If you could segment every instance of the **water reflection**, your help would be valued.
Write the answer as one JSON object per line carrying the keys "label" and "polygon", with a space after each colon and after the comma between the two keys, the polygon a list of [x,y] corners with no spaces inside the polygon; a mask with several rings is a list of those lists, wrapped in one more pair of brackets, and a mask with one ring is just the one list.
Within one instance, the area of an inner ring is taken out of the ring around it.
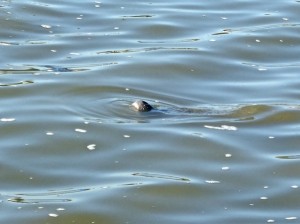
{"label": "water reflection", "polygon": [[134,173],[131,175],[136,176],[152,178],[156,178],[168,180],[173,180],[177,181],[190,182],[190,179],[181,177],[179,177],[171,175],[162,174],[154,173],[150,173],[143,172],[139,173]]}
{"label": "water reflection", "polygon": [[34,82],[35,81],[26,80],[24,81],[22,81],[14,83],[7,83],[3,84],[5,83],[0,83],[0,87],[9,87],[27,84],[33,84]]}
{"label": "water reflection", "polygon": [[300,159],[300,155],[283,155],[279,156],[276,156],[276,158],[281,159],[293,160],[297,160]]}
{"label": "water reflection", "polygon": [[59,198],[61,197],[65,197],[65,195],[70,194],[74,194],[92,190],[89,188],[83,188],[81,189],[77,189],[57,190],[50,190],[46,192],[26,193],[19,193],[15,194],[15,196],[10,197],[7,199],[9,202],[20,203],[27,203],[31,204],[42,203],[61,203],[70,202],[74,200],[71,198]]}
{"label": "water reflection", "polygon": [[36,199],[21,197],[15,197],[8,199],[9,202],[20,203],[30,204],[47,203],[63,203],[70,202],[73,200],[71,199],[52,199],[34,198]]}
{"label": "water reflection", "polygon": [[23,67],[19,66],[12,66],[8,68],[0,68],[0,75],[3,74],[15,74],[30,73],[35,74],[45,72],[57,72],[61,73],[68,72],[75,72],[86,71],[90,69],[91,68],[75,67],[70,67],[66,66],[66,67],[51,65],[35,65],[37,66],[31,65],[27,65]]}
{"label": "water reflection", "polygon": [[148,52],[152,51],[169,50],[191,51],[195,51],[199,49],[198,48],[180,47],[151,47],[151,48],[133,49],[114,50],[113,50],[97,52],[97,54],[116,54],[133,53]]}

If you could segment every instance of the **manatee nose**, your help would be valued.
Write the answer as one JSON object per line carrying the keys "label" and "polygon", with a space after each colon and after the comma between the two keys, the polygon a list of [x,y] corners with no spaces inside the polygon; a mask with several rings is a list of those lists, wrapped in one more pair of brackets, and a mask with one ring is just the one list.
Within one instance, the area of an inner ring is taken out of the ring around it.
{"label": "manatee nose", "polygon": [[152,110],[153,108],[152,106],[145,101],[141,100],[139,100],[135,101],[132,105],[137,111],[142,112],[147,112]]}

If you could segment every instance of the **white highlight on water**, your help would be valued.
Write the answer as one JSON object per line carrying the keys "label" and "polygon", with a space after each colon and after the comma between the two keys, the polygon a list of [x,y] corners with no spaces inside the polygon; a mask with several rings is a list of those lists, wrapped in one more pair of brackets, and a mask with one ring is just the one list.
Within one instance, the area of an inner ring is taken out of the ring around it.
{"label": "white highlight on water", "polygon": [[284,219],[289,220],[296,220],[298,218],[296,217],[287,217]]}
{"label": "white highlight on water", "polygon": [[50,29],[52,26],[51,25],[43,24],[40,26],[46,29]]}
{"label": "white highlight on water", "polygon": [[228,167],[222,167],[221,169],[225,171],[230,170],[230,168]]}
{"label": "white highlight on water", "polygon": [[74,130],[77,132],[84,133],[88,132],[86,130],[77,128],[77,129]]}
{"label": "white highlight on water", "polygon": [[226,156],[224,157],[228,158],[232,157],[232,155],[228,153],[224,155]]}
{"label": "white highlight on water", "polygon": [[220,181],[212,180],[207,180],[204,182],[211,184],[216,184],[220,183]]}
{"label": "white highlight on water", "polygon": [[216,126],[204,125],[205,128],[213,129],[222,130],[236,131],[238,128],[234,126],[230,126],[226,125]]}
{"label": "white highlight on water", "polygon": [[95,150],[96,144],[91,144],[86,147],[90,150]]}
{"label": "white highlight on water", "polygon": [[15,121],[15,118],[1,118],[0,121],[4,122],[8,122]]}

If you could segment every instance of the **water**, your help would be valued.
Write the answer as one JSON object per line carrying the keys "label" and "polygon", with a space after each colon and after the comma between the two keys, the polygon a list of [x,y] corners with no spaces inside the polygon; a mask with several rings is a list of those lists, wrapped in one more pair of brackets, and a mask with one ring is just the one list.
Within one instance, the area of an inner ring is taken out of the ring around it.
{"label": "water", "polygon": [[[31,1],[27,2],[2,0],[0,4],[0,47],[1,51],[0,78],[0,134],[1,138],[0,163],[1,172],[0,187],[1,223],[50,223],[252,223],[299,223],[299,147],[300,95],[299,62],[300,1],[232,1],[174,1],[170,2],[154,1]],[[135,99],[144,99],[154,105],[156,110],[149,113],[137,113],[130,105]]]}

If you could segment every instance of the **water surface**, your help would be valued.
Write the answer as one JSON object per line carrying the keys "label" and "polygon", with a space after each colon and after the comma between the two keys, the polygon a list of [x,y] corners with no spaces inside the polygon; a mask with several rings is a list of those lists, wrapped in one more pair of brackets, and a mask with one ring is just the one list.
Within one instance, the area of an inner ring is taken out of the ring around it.
{"label": "water surface", "polygon": [[[0,164],[1,172],[0,181],[1,223],[173,223],[297,223],[299,219],[299,160],[300,82],[299,75],[300,59],[299,55],[300,7],[299,1],[234,1],[174,1],[170,2],[154,1],[35,1],[25,2],[2,0],[0,4],[1,27],[0,32],[0,95],[1,109],[0,113],[1,137]],[[155,111],[148,113],[137,113],[130,105],[135,99],[143,99],[154,105]]]}

